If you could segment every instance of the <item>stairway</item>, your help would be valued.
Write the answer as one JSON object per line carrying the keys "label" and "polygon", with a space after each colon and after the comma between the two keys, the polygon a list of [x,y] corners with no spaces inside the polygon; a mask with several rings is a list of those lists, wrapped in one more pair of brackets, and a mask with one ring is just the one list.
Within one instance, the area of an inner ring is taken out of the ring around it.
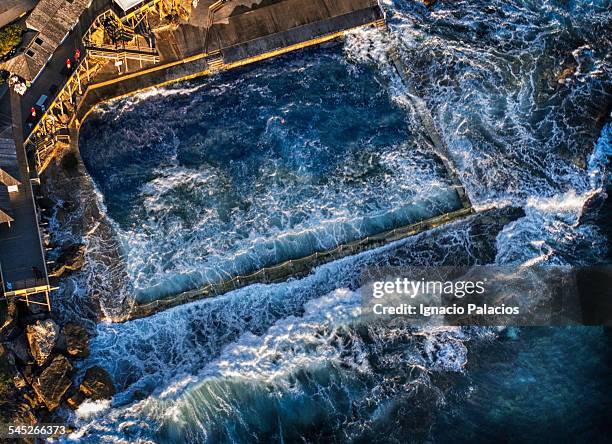
{"label": "stairway", "polygon": [[208,66],[210,70],[215,71],[219,71],[223,69],[225,65],[222,57],[220,57],[214,59],[210,61],[208,61]]}
{"label": "stairway", "polygon": [[209,35],[214,21],[214,13],[223,7],[228,0],[219,0],[209,6],[208,14],[207,19],[206,32],[204,42],[204,51],[207,52],[208,50]]}

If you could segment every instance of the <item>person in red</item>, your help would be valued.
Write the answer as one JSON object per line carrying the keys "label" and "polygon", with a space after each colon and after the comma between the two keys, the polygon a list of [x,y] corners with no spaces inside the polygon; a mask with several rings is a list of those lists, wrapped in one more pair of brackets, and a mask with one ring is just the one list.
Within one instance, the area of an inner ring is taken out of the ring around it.
{"label": "person in red", "polygon": [[75,51],[75,56],[74,56],[76,61],[78,61],[80,59],[81,53],[79,48],[78,47]]}
{"label": "person in red", "polygon": [[66,67],[69,71],[71,68],[71,61],[69,57],[66,61]]}
{"label": "person in red", "polygon": [[36,117],[36,110],[33,106],[31,109],[31,117],[34,118]]}

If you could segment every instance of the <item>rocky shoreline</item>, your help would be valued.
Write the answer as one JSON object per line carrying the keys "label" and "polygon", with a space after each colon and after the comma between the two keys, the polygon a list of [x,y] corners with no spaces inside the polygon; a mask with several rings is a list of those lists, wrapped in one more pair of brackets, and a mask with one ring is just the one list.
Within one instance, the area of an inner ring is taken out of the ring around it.
{"label": "rocky shoreline", "polygon": [[89,339],[101,315],[91,295],[78,303],[89,306],[82,317],[83,307],[75,307],[74,311],[64,310],[67,304],[66,295],[72,293],[71,282],[79,277],[87,263],[86,233],[99,223],[100,215],[91,183],[78,154],[68,152],[50,167],[42,185],[42,197],[37,199],[42,224],[51,226],[43,241],[53,261],[49,268],[50,279],[61,289],[52,295],[52,313],[38,306],[19,303],[0,298],[0,424],[31,425],[43,423],[66,423],[69,413],[68,408],[75,410],[84,402],[111,399],[115,392],[111,376],[101,367],[93,366],[77,372],[80,362],[89,356]]}
{"label": "rocky shoreline", "polygon": [[[51,163],[45,172],[41,186],[44,197],[38,200],[42,214],[49,222],[48,244],[49,252],[47,257],[55,262],[50,272],[50,277],[61,282],[60,289],[53,297],[66,309],[62,316],[70,318],[86,319],[96,323],[103,318],[113,319],[117,315],[129,310],[133,295],[115,228],[100,206],[95,185],[85,166],[77,149],[73,148]],[[75,299],[74,295],[82,293],[81,289],[94,289],[84,298]]]}
{"label": "rocky shoreline", "polygon": [[37,423],[64,423],[66,419],[60,407],[78,408],[85,400],[111,399],[115,392],[111,377],[104,369],[96,366],[88,368],[82,378],[76,378],[75,368],[79,360],[89,357],[89,335],[85,327],[71,321],[60,326],[53,313],[42,312],[11,301],[2,300],[0,307],[0,422],[18,425],[33,425]]}

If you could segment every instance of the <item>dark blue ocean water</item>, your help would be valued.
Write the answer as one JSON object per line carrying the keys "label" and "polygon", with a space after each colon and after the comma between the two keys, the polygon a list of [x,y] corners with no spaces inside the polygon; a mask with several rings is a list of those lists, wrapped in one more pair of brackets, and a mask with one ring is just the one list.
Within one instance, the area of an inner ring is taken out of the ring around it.
{"label": "dark blue ocean water", "polygon": [[[326,247],[456,206],[457,201],[427,139],[421,134],[409,90],[395,75],[385,52],[395,45],[408,69],[410,84],[428,108],[477,210],[513,205],[524,213],[509,225],[463,221],[395,244],[322,266],[303,279],[271,285],[258,285],[123,324],[100,324],[85,366],[99,364],[110,371],[119,392],[111,402],[86,403],[74,415],[78,430],[70,439],[80,442],[532,442],[605,442],[610,414],[611,363],[609,330],[595,327],[498,329],[452,328],[417,331],[401,322],[392,328],[361,318],[360,270],[372,266],[457,264],[582,265],[606,262],[610,244],[600,218],[581,218],[583,204],[606,188],[611,147],[612,63],[610,49],[612,18],[610,1],[439,1],[431,10],[413,1],[387,1],[389,33],[369,29],[350,34],[341,46],[300,52],[234,72],[153,91],[101,107],[82,127],[82,155],[123,248],[130,285],[124,292],[145,301],[252,267]],[[97,292],[103,304],[119,296]]]}
{"label": "dark blue ocean water", "polygon": [[455,393],[436,419],[431,435],[439,442],[534,442],[606,442],[612,429],[609,419],[612,410],[610,369],[612,364],[612,333],[609,328],[585,327],[572,327],[554,328],[533,327],[507,331],[499,340],[478,346],[471,355],[465,374],[453,389]]}
{"label": "dark blue ocean water", "polygon": [[260,268],[332,248],[340,243],[372,235],[462,207],[445,170],[410,121],[410,113],[394,100],[384,83],[389,82],[370,65],[350,63],[340,46],[300,52],[279,62],[270,62],[149,93],[105,106],[83,125],[81,140],[83,158],[103,196],[109,217],[117,224],[139,301],[153,299],[238,274],[247,274]]}

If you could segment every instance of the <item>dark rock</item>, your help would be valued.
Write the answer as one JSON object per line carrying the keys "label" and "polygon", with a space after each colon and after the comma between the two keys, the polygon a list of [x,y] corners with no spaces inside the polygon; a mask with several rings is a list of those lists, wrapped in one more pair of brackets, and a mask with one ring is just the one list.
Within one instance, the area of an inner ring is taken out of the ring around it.
{"label": "dark rock", "polygon": [[76,155],[72,152],[68,152],[61,160],[61,167],[65,170],[70,173],[74,173],[78,171],[79,160]]}
{"label": "dark rock", "polygon": [[15,377],[18,373],[12,353],[8,348],[0,343],[0,421],[5,422],[9,422],[19,414],[16,408],[19,401],[19,390],[14,383]]}
{"label": "dark rock", "polygon": [[29,347],[30,353],[38,365],[39,366],[43,366],[48,359],[57,341],[59,332],[59,328],[55,322],[51,319],[46,319],[41,321],[37,321],[33,324],[26,327],[26,337]]}
{"label": "dark rock", "polygon": [[64,395],[68,390],[72,384],[71,375],[73,368],[67,358],[61,355],[56,355],[49,365],[38,377],[34,378],[32,386],[40,401],[46,406],[49,411],[56,409],[59,405]]}
{"label": "dark rock", "polygon": [[87,332],[84,327],[76,323],[71,323],[66,324],[62,329],[58,343],[57,348],[71,357],[82,358],[89,356],[89,338]]}
{"label": "dark rock", "polygon": [[39,422],[36,417],[32,407],[29,403],[25,402],[20,402],[17,407],[19,414],[19,419],[18,423],[22,425],[34,425]]}
{"label": "dark rock", "polygon": [[594,192],[587,198],[583,204],[578,220],[578,225],[581,225],[591,223],[595,223],[598,217],[599,210],[603,207],[605,203],[608,195],[604,192]]}
{"label": "dark rock", "polygon": [[73,244],[63,248],[58,258],[56,259],[54,268],[49,272],[50,276],[55,277],[61,276],[68,271],[75,271],[81,269],[84,263],[84,256],[85,246],[81,244]]}
{"label": "dark rock", "polygon": [[46,306],[41,305],[37,304],[29,304],[27,307],[28,312],[35,318],[38,319],[45,319],[49,316],[49,312]]}
{"label": "dark rock", "polygon": [[66,400],[66,403],[70,409],[76,410],[86,399],[86,397],[82,392],[78,391],[69,396]]}
{"label": "dark rock", "polygon": [[115,393],[115,388],[111,377],[107,371],[101,367],[97,366],[93,366],[87,370],[84,379],[79,388],[80,392],[84,394],[88,398],[94,400],[111,399]]}
{"label": "dark rock", "polygon": [[578,66],[575,62],[575,59],[574,61],[563,67],[563,69],[557,74],[556,78],[557,82],[561,84],[565,84],[576,73]]}
{"label": "dark rock", "polygon": [[[27,308],[20,316],[20,322],[24,329],[27,325],[36,323],[38,321],[43,321],[49,317],[49,313],[47,309],[43,307],[43,312],[39,313],[33,313]],[[31,306],[35,306],[32,303]]]}
{"label": "dark rock", "polygon": [[19,330],[17,323],[18,316],[17,315],[17,304],[12,300],[5,303],[5,301],[0,302],[0,342],[9,340],[13,338],[18,334]]}
{"label": "dark rock", "polygon": [[47,197],[41,197],[37,199],[37,202],[40,208],[44,210],[52,210],[55,205],[55,202],[51,199]]}
{"label": "dark rock", "polygon": [[27,341],[24,333],[22,333],[14,339],[9,343],[12,351],[15,356],[20,362],[23,365],[33,362],[30,354],[29,353]]}
{"label": "dark rock", "polygon": [[8,377],[12,377],[16,370],[14,357],[10,349],[4,345],[0,343],[0,373]]}
{"label": "dark rock", "polygon": [[32,390],[26,390],[26,391],[22,393],[22,397],[26,402],[28,406],[32,409],[37,409],[45,407],[44,403],[40,400],[37,394]]}
{"label": "dark rock", "polygon": [[32,365],[27,365],[23,367],[22,372],[23,377],[24,377],[28,384],[32,385],[34,378],[34,366]]}
{"label": "dark rock", "polygon": [[38,404],[37,398],[28,386],[28,383],[17,367],[15,362],[15,358],[9,348],[0,344],[0,420],[12,423],[25,425],[34,424],[36,420],[32,409],[37,408]]}
{"label": "dark rock", "polygon": [[23,389],[27,389],[29,383],[28,383],[23,375],[17,371],[14,376],[13,379],[13,383],[16,388],[20,390]]}
{"label": "dark rock", "polygon": [[75,211],[78,207],[78,204],[74,202],[70,201],[64,201],[61,207],[65,212],[71,212]]}

